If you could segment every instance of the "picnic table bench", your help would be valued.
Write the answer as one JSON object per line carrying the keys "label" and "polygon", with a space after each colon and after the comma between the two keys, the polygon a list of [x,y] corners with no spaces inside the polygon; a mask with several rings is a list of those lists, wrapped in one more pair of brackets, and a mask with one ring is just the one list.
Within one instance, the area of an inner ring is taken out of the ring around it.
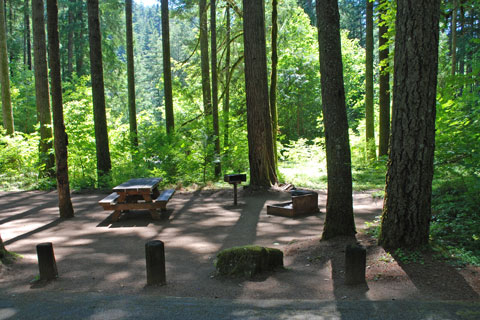
{"label": "picnic table bench", "polygon": [[114,188],[112,193],[103,199],[99,201],[99,205],[103,207],[104,210],[114,210],[112,217],[112,221],[116,221],[119,219],[121,212],[127,212],[130,210],[149,210],[153,219],[161,219],[158,210],[165,211],[168,202],[176,191],[173,189],[168,189],[160,193],[158,189],[158,184],[163,180],[160,178],[139,178],[137,179],[132,179]]}

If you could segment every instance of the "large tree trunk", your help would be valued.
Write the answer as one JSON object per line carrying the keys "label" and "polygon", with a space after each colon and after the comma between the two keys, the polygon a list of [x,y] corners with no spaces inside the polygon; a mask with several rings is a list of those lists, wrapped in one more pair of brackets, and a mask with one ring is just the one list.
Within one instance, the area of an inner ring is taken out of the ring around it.
{"label": "large tree trunk", "polygon": [[49,50],[49,60],[51,83],[51,90],[54,130],[54,138],[57,173],[57,187],[59,199],[59,209],[61,218],[70,218],[74,216],[74,213],[70,195],[68,172],[68,166],[67,162],[68,156],[67,150],[68,140],[65,129],[63,113],[62,90],[60,64],[59,37],[58,30],[58,11],[57,0],[47,0],[47,23]]}
{"label": "large tree trunk", "polygon": [[247,113],[247,123],[249,154],[250,172],[250,184],[255,187],[267,187],[276,182],[276,174],[274,164],[271,116],[269,104],[267,72],[266,46],[265,33],[265,20],[264,5],[263,1],[257,1],[243,0],[244,19],[243,23],[244,37],[245,75],[246,91]]}
{"label": "large tree trunk", "polygon": [[14,125],[12,105],[11,103],[9,70],[7,45],[5,17],[5,0],[0,0],[0,79],[1,89],[2,105],[3,125],[5,129],[7,134],[12,135],[14,132]]}
{"label": "large tree trunk", "polygon": [[24,64],[27,66],[28,70],[32,70],[32,65],[31,44],[30,25],[29,4],[29,0],[25,0],[24,3],[24,52],[25,50],[24,59]]}
{"label": "large tree trunk", "polygon": [[37,118],[40,124],[39,133],[40,133],[39,150],[39,157],[42,164],[41,175],[54,176],[55,157],[51,151],[52,147],[52,140],[51,115],[49,95],[47,58],[46,51],[47,51],[46,44],[44,13],[44,4],[43,0],[32,0],[33,41],[34,45],[34,61],[36,106],[37,110]]}
{"label": "large tree trunk", "polygon": [[[388,27],[384,19],[385,9],[380,9],[379,14],[379,29],[378,33],[379,41],[379,59],[380,63],[379,80],[379,156],[386,156],[388,153],[388,149],[390,130],[390,75],[388,70],[389,66],[389,56],[388,39],[386,38],[388,35]],[[387,0],[380,0],[380,5],[384,3]]]}
{"label": "large tree trunk", "polygon": [[366,126],[366,153],[368,161],[375,160],[376,156],[376,150],[374,132],[373,88],[373,52],[374,48],[373,41],[373,4],[370,0],[366,0],[366,67],[365,71],[366,83],[365,106]]}
{"label": "large tree trunk", "polygon": [[94,113],[95,135],[96,145],[97,167],[99,186],[106,186],[108,181],[108,176],[111,169],[111,164],[109,148],[107,125],[106,117],[104,87],[103,71],[100,26],[98,0],[87,0],[88,22],[90,50],[90,61],[92,88],[92,92]]}
{"label": "large tree trunk", "polygon": [[174,113],[173,104],[172,81],[171,67],[170,56],[170,45],[169,22],[169,17],[168,0],[162,0],[161,3],[162,32],[163,65],[164,85],[165,104],[166,124],[166,130],[168,135],[174,132]]}
{"label": "large tree trunk", "polygon": [[126,26],[126,43],[127,65],[128,99],[129,122],[130,130],[130,140],[133,147],[134,148],[138,147],[138,135],[137,131],[136,110],[135,80],[133,36],[132,7],[132,0],[125,0]]}
{"label": "large tree trunk", "polygon": [[435,137],[435,113],[438,60],[439,22],[439,8],[440,0],[398,0],[397,5],[395,50],[394,65],[393,114],[391,143],[386,181],[385,197],[379,243],[386,248],[415,247],[428,243],[429,231],[429,224],[431,216],[431,199]]}
{"label": "large tree trunk", "polygon": [[272,133],[273,145],[274,159],[275,169],[277,169],[277,136],[278,124],[277,105],[276,101],[277,79],[277,74],[278,56],[277,49],[278,27],[278,19],[277,0],[272,0],[272,20],[271,43],[271,51],[272,49],[271,58],[271,70],[270,93],[270,107],[272,123]]}
{"label": "large tree trunk", "polygon": [[[225,72],[225,89],[223,105],[223,111],[224,133],[224,149],[227,150],[229,143],[229,123],[230,101],[230,86],[229,81],[230,69],[231,53],[230,38],[231,40],[230,4],[226,3],[226,45]],[[228,155],[228,151],[226,154]]]}
{"label": "large tree trunk", "polygon": [[323,117],[324,121],[327,158],[328,192],[325,224],[322,238],[327,239],[337,236],[355,236],[355,231],[353,212],[351,164],[344,86],[340,38],[338,5],[337,0],[317,0],[316,5],[317,14],[322,96]]}
{"label": "large tree trunk", "polygon": [[221,174],[220,147],[219,119],[218,116],[218,89],[217,54],[216,27],[216,0],[211,0],[210,4],[211,12],[210,18],[211,22],[211,54],[212,76],[212,111],[213,129],[215,152],[215,163],[214,174],[217,179]]}

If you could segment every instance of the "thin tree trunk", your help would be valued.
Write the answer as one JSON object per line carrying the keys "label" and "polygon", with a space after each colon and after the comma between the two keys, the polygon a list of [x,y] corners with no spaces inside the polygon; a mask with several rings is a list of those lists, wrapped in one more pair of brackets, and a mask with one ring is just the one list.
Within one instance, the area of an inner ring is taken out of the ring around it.
{"label": "thin tree trunk", "polygon": [[247,107],[247,123],[249,154],[250,172],[250,184],[254,187],[268,187],[277,181],[274,163],[271,120],[271,114],[269,104],[267,70],[265,30],[265,20],[264,5],[263,1],[257,1],[243,0],[244,15],[243,16],[245,71],[246,97]]}
{"label": "thin tree trunk", "polygon": [[217,46],[216,35],[216,0],[211,0],[210,4],[211,14],[210,12],[211,30],[211,54],[212,76],[212,111],[213,129],[215,152],[215,165],[214,172],[215,178],[218,178],[221,174],[220,147],[219,118],[218,120],[218,92],[217,51],[216,44]]}
{"label": "thin tree trunk", "polygon": [[31,45],[30,24],[29,6],[29,2],[30,1],[26,0],[24,2],[24,36],[25,40],[24,47],[25,52],[24,57],[24,64],[27,66],[28,70],[32,70],[32,64]]}
{"label": "thin tree trunk", "polygon": [[465,18],[465,7],[464,9],[465,4],[464,0],[461,0],[460,5],[460,36],[459,57],[459,71],[461,75],[464,75],[465,71]]}
{"label": "thin tree trunk", "polygon": [[97,164],[98,182],[101,187],[108,185],[108,178],[111,168],[106,115],[103,72],[100,25],[99,16],[98,0],[87,0],[88,24],[90,48],[90,61],[92,88],[92,93],[94,113],[95,135],[96,146]]}
{"label": "thin tree trunk", "polygon": [[134,57],[133,34],[132,9],[132,0],[126,0],[125,3],[126,25],[126,48],[127,60],[128,104],[129,117],[130,135],[130,140],[133,148],[138,148],[138,135],[137,131],[136,110],[135,80]]}
{"label": "thin tree trunk", "polygon": [[397,7],[394,70],[392,134],[386,181],[385,195],[379,243],[386,248],[391,249],[401,247],[416,247],[429,243],[429,224],[431,217],[431,200],[435,138],[436,89],[437,83],[439,30],[440,0],[397,0]]}
{"label": "thin tree trunk", "polygon": [[451,75],[455,77],[456,69],[456,62],[457,38],[457,1],[453,0],[452,18],[451,31],[452,38],[451,49]]}
{"label": "thin tree trunk", "polygon": [[32,0],[32,11],[34,52],[35,92],[36,98],[37,118],[40,124],[39,133],[40,133],[39,150],[39,157],[42,164],[41,175],[52,176],[55,174],[55,158],[52,149],[52,139],[53,135],[51,125],[51,113],[49,95],[47,58],[46,37],[45,32],[44,9],[44,4],[43,0]]}
{"label": "thin tree trunk", "polygon": [[68,165],[67,161],[68,157],[67,147],[68,143],[68,138],[65,129],[63,114],[62,89],[60,69],[60,56],[59,45],[58,22],[58,11],[57,0],[47,0],[47,21],[49,52],[49,60],[51,83],[51,92],[53,116],[54,128],[54,138],[57,174],[57,187],[59,199],[59,209],[61,218],[70,218],[74,216],[74,213],[70,195],[68,172]]}
{"label": "thin tree trunk", "polygon": [[84,49],[84,30],[83,7],[83,0],[76,0],[76,21],[78,25],[76,29],[75,36],[76,41],[75,42],[75,48],[76,72],[78,76],[82,76],[84,74],[83,69]]}
{"label": "thin tree trunk", "polygon": [[212,157],[209,147],[209,142],[210,144],[212,134],[210,129],[212,108],[212,101],[210,81],[209,55],[208,50],[208,38],[207,15],[206,0],[199,0],[200,37],[201,65],[202,89],[202,93],[205,121],[205,129],[207,137],[207,143],[205,144],[204,175],[204,183],[206,179],[206,168],[210,162]]}
{"label": "thin tree trunk", "polygon": [[277,83],[277,75],[278,55],[277,50],[278,28],[278,19],[277,0],[272,0],[272,20],[271,43],[271,51],[272,49],[271,58],[271,70],[270,93],[270,107],[272,123],[272,132],[273,146],[275,169],[277,169],[278,162],[277,143],[278,120],[277,109],[276,97]]}
{"label": "thin tree trunk", "polygon": [[373,88],[373,52],[374,48],[373,41],[373,3],[369,0],[365,0],[366,2],[366,68],[365,72],[366,82],[365,108],[366,124],[366,148],[367,160],[371,161],[376,159],[376,150],[374,132]]}
{"label": "thin tree trunk", "polygon": [[73,71],[73,67],[74,47],[74,37],[73,20],[74,14],[73,12],[75,4],[75,0],[70,0],[69,2],[68,11],[67,16],[68,14],[68,24],[67,47],[67,70],[66,79],[71,79]]}
{"label": "thin tree trunk", "polygon": [[204,111],[206,118],[211,112],[211,94],[210,79],[209,75],[210,73],[208,53],[208,38],[207,21],[206,0],[199,0],[200,29],[200,39],[201,61],[202,87],[202,92]]}
{"label": "thin tree trunk", "polygon": [[[226,46],[225,79],[225,89],[223,107],[224,136],[224,149],[227,150],[229,146],[229,123],[230,101],[230,82],[229,80],[230,74],[231,44],[230,46],[231,39],[230,4],[227,3],[226,8]],[[226,152],[227,157],[229,152]]]}
{"label": "thin tree trunk", "polygon": [[8,59],[7,43],[5,17],[5,4],[4,0],[0,0],[0,68],[0,81],[1,87],[2,105],[3,125],[8,135],[12,135],[14,132],[14,123],[12,105],[11,103],[9,70]]}
{"label": "thin tree trunk", "polygon": [[[388,154],[388,150],[390,130],[390,75],[388,70],[389,68],[389,51],[387,35],[388,35],[388,27],[384,19],[385,9],[381,9],[379,12],[379,59],[380,63],[379,82],[379,156],[385,156]],[[380,5],[384,3],[387,0],[380,0]]]}
{"label": "thin tree trunk", "polygon": [[162,32],[163,65],[164,85],[165,104],[166,124],[166,128],[167,134],[172,134],[174,131],[174,117],[172,85],[171,63],[170,60],[170,45],[169,22],[169,17],[168,0],[162,0],[161,3]]}
{"label": "thin tree trunk", "polygon": [[325,133],[327,158],[328,193],[327,198],[326,219],[322,238],[327,239],[337,236],[354,236],[356,231],[353,214],[351,163],[344,85],[340,38],[339,15],[337,0],[317,0],[316,5],[318,28],[318,37],[319,43],[322,103]]}

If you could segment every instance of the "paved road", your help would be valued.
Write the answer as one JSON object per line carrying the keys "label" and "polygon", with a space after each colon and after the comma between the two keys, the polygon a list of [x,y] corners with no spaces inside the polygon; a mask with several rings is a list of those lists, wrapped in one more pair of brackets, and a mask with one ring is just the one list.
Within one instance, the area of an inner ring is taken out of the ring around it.
{"label": "paved road", "polygon": [[279,300],[236,301],[217,299],[203,299],[162,297],[151,295],[117,295],[94,293],[31,292],[26,294],[6,295],[0,292],[0,320],[7,319],[50,319],[188,319],[292,319],[296,320],[305,319],[380,319],[384,320],[395,319],[424,319],[433,320],[460,319],[475,320],[480,319],[480,302],[433,302],[411,301],[301,301]]}

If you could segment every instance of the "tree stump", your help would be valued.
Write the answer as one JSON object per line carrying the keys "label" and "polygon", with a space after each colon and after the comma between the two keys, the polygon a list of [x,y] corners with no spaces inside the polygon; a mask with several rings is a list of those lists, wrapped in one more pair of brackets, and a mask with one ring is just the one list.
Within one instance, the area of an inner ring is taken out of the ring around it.
{"label": "tree stump", "polygon": [[366,249],[359,245],[347,245],[345,252],[345,284],[350,285],[365,284],[366,282],[365,278],[366,260]]}
{"label": "tree stump", "polygon": [[153,240],[146,243],[145,247],[146,255],[146,267],[147,281],[147,285],[166,285],[165,262],[164,243],[159,240]]}
{"label": "tree stump", "polygon": [[40,275],[40,280],[52,280],[58,278],[58,273],[52,244],[50,241],[45,243],[41,243],[36,246],[38,259],[38,263]]}

